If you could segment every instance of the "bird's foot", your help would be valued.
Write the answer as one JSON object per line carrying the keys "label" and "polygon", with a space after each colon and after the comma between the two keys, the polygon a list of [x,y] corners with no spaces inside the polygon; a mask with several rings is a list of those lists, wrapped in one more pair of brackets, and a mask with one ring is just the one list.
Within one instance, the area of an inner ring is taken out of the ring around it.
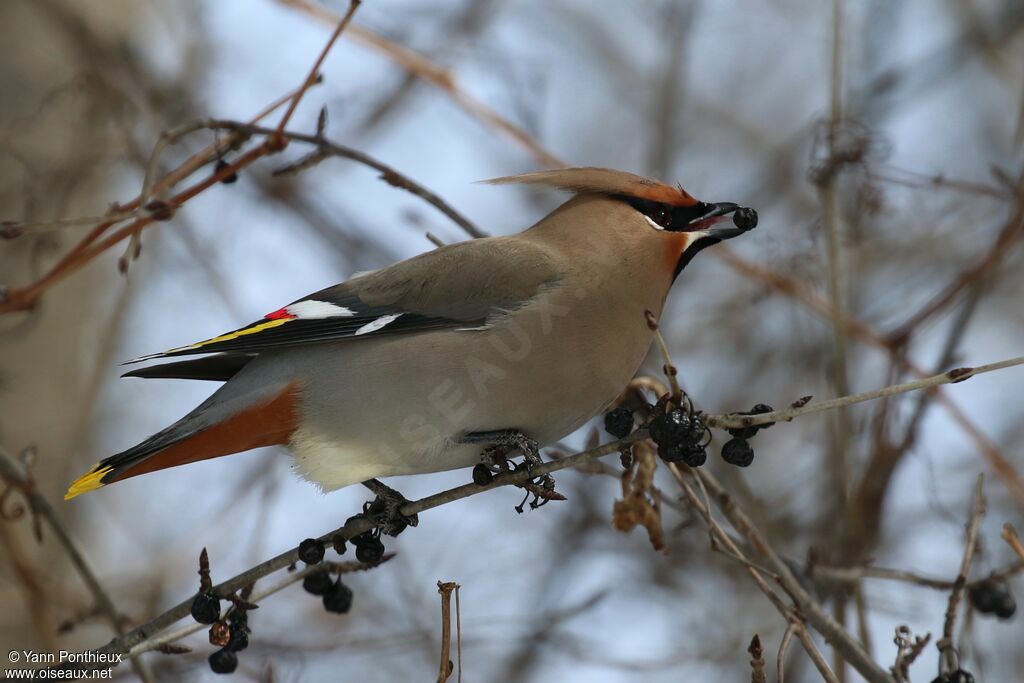
{"label": "bird's foot", "polygon": [[374,501],[367,503],[363,512],[374,521],[381,533],[394,537],[400,534],[407,526],[418,526],[418,518],[416,514],[406,515],[401,512],[401,508],[409,502],[401,493],[385,485],[377,479],[371,479],[362,483],[376,495]]}
{"label": "bird's foot", "polygon": [[[481,462],[473,468],[473,479],[475,483],[482,486],[490,483],[496,474],[519,471],[524,469],[531,475],[534,469],[543,463],[536,441],[517,430],[499,430],[495,431],[471,432],[463,435],[461,442],[466,443],[483,443],[488,445],[481,454]],[[555,480],[549,473],[530,478],[519,486],[528,492],[526,498],[515,509],[521,513],[528,500],[532,510],[552,500],[565,500],[564,496],[555,491]],[[523,463],[514,463],[507,458],[507,454],[517,449],[524,457]]]}

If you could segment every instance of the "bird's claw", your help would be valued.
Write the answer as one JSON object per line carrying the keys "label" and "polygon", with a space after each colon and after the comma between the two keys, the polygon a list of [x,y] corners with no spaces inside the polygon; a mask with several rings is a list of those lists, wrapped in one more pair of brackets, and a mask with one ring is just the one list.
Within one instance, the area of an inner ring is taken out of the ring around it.
{"label": "bird's claw", "polygon": [[[543,463],[537,442],[524,434],[516,430],[491,432],[478,432],[465,435],[464,441],[468,443],[486,443],[490,445],[481,452],[481,461],[473,469],[473,483],[484,486],[492,482],[496,475],[524,470],[531,476],[526,482],[517,485],[527,491],[526,498],[514,509],[522,513],[528,501],[531,509],[539,507],[551,500],[564,500],[564,496],[555,491],[555,480],[549,473],[533,477],[533,470]],[[523,456],[522,463],[515,463],[505,456],[513,450],[518,450]]]}
{"label": "bird's claw", "polygon": [[401,512],[401,508],[409,502],[401,493],[385,485],[377,480],[369,480],[365,485],[376,494],[375,499],[364,506],[364,514],[374,521],[381,533],[393,537],[397,536],[409,526],[418,526],[418,514],[406,515]]}

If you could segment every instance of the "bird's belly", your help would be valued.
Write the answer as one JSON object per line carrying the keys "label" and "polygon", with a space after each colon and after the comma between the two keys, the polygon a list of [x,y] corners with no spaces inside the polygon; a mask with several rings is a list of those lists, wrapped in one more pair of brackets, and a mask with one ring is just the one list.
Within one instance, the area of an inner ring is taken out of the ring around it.
{"label": "bird's belly", "polygon": [[563,322],[546,328],[536,326],[531,333],[505,325],[485,331],[443,331],[382,340],[327,345],[301,359],[315,364],[308,387],[303,388],[304,418],[291,443],[299,472],[329,490],[374,477],[431,472],[470,466],[479,461],[481,446],[459,443],[459,436],[468,432],[517,429],[544,445],[570,434],[614,399],[633,376],[647,349],[642,340],[617,354],[585,341],[604,338]]}

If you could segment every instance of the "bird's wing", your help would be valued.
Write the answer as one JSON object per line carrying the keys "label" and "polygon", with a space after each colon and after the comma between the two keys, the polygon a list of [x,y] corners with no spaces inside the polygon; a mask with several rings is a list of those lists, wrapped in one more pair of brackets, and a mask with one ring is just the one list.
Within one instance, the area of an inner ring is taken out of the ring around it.
{"label": "bird's wing", "polygon": [[516,238],[485,238],[446,246],[315,293],[281,308],[246,326],[197,343],[134,359],[130,363],[166,357],[225,352],[257,353],[272,348],[341,340],[349,338],[411,333],[441,329],[473,330],[484,327],[497,316],[524,305],[546,285],[557,281],[560,275],[550,255],[531,243]]}

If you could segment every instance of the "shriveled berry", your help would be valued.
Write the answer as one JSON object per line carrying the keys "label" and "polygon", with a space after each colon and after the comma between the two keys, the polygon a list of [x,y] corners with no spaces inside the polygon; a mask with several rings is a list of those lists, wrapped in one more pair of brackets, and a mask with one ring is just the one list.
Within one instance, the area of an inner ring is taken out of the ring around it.
{"label": "shriveled berry", "polygon": [[234,652],[242,651],[248,647],[249,643],[249,632],[248,628],[244,623],[232,624],[230,638],[224,649]]}
{"label": "shriveled berry", "polygon": [[[748,439],[755,435],[759,430],[770,428],[775,423],[766,423],[766,424],[730,429],[727,430],[730,435],[734,437]],[[766,404],[757,404],[748,411],[739,414],[744,415],[750,415],[750,416],[770,413],[774,411],[772,407]]]}
{"label": "shriveled berry", "polygon": [[699,467],[705,464],[707,457],[707,448],[699,444],[689,444],[684,447],[683,463],[691,467]]}
{"label": "shriveled berry", "polygon": [[218,598],[209,592],[204,592],[196,595],[193,601],[190,609],[192,617],[199,623],[204,624],[213,624],[220,618],[220,604]]}
{"label": "shriveled berry", "polygon": [[674,410],[668,413],[658,415],[650,424],[649,431],[651,439],[660,446],[671,446],[679,444],[687,438],[691,425],[689,417],[683,410]]}
{"label": "shriveled berry", "polygon": [[356,557],[358,561],[368,564],[379,562],[383,556],[385,548],[383,544],[379,539],[370,535],[366,538],[356,537],[361,539],[356,546]]}
{"label": "shriveled berry", "polygon": [[619,439],[624,438],[632,432],[634,424],[634,420],[633,411],[626,407],[618,407],[605,414],[604,419],[604,427],[606,432]]}
{"label": "shriveled berry", "polygon": [[658,446],[657,453],[666,462],[672,463],[683,461],[685,453],[686,446],[679,444],[681,445],[663,446]]}
{"label": "shriveled berry", "polygon": [[323,545],[319,540],[312,538],[306,538],[298,545],[298,555],[301,560],[308,565],[313,565],[322,561],[325,553],[325,549]]}
{"label": "shriveled berry", "polygon": [[473,468],[472,475],[474,483],[480,486],[485,486],[493,481],[493,474],[487,466],[483,463],[479,463]]}
{"label": "shriveled berry", "polygon": [[329,591],[324,594],[322,599],[325,610],[335,613],[347,613],[351,609],[353,598],[353,593],[349,587],[339,580],[333,584]]}
{"label": "shriveled berry", "polygon": [[758,216],[756,210],[748,207],[740,207],[733,212],[733,221],[735,226],[743,230],[749,230],[755,228],[758,223]]}
{"label": "shriveled berry", "polygon": [[732,438],[723,445],[721,454],[723,459],[730,464],[741,467],[746,467],[750,465],[754,458],[754,452],[748,441],[743,438]]}
{"label": "shriveled berry", "polygon": [[333,549],[337,554],[341,555],[345,553],[347,549],[346,540],[343,534],[339,533],[332,536],[331,540]]}
{"label": "shriveled berry", "polygon": [[957,669],[957,670],[949,674],[949,683],[975,683],[975,677],[969,672],[962,669]]}
{"label": "shriveled berry", "polygon": [[225,648],[218,650],[211,654],[208,660],[211,669],[214,673],[221,674],[230,674],[236,670],[238,662],[237,655],[232,651]]}
{"label": "shriveled berry", "polygon": [[934,679],[933,679],[932,683],[950,683],[950,673],[942,673]]}
{"label": "shriveled berry", "polygon": [[327,571],[317,571],[306,576],[303,581],[303,589],[314,595],[323,595],[333,586],[333,582]]}

